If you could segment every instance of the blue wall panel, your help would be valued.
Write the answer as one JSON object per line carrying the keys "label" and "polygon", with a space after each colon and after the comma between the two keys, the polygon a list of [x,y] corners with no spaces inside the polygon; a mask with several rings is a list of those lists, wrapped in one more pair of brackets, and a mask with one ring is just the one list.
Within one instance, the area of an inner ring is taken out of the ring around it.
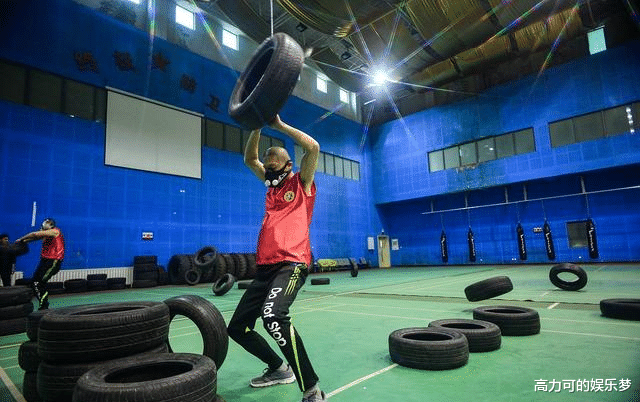
{"label": "blue wall panel", "polygon": [[[589,258],[585,248],[569,248],[566,222],[592,217],[596,224],[600,250],[600,261],[640,261],[638,239],[638,189],[589,195],[589,209],[583,196],[563,197],[581,192],[580,175],[585,176],[586,192],[639,185],[640,137],[632,133],[555,148],[551,147],[548,126],[550,122],[640,100],[640,42],[635,41],[602,53],[549,69],[538,78],[534,76],[505,84],[458,103],[431,108],[372,129],[368,144],[371,154],[371,167],[375,201],[385,229],[391,237],[399,239],[401,250],[392,253],[392,262],[399,264],[441,264],[439,242],[443,222],[449,241],[449,264],[469,263],[466,236],[469,225],[474,230],[479,263],[519,263],[515,228],[519,220],[523,225],[529,250],[528,262],[548,262],[542,235],[533,232],[533,228],[543,226],[546,217],[552,229],[557,258],[553,261],[581,261]],[[427,153],[461,143],[529,127],[534,129],[536,152],[480,163],[477,168],[460,172],[453,169],[429,173]],[[431,211],[432,205],[435,210],[463,209],[425,215],[420,212]],[[527,200],[560,197],[543,201],[522,202],[526,191]],[[507,200],[514,204],[486,207]],[[470,210],[465,211],[465,192]]]}
{"label": "blue wall panel", "polygon": [[[135,255],[154,254],[164,266],[173,254],[193,253],[204,245],[213,245],[223,252],[254,252],[264,211],[265,186],[244,166],[242,154],[203,147],[201,180],[108,166],[104,164],[105,125],[0,101],[0,175],[2,179],[0,190],[0,231],[7,231],[13,239],[31,230],[32,205],[37,204],[37,226],[46,215],[56,218],[65,235],[67,252],[63,269],[130,266]],[[161,39],[150,40],[148,35],[116,20],[99,14],[68,0],[46,2],[26,1],[8,5],[10,12],[0,17],[0,33],[4,39],[0,45],[0,57],[12,61],[102,87],[109,86],[202,113],[207,117],[230,124],[235,124],[226,113],[226,106],[238,73]],[[316,258],[366,256],[366,238],[379,228],[378,218],[371,206],[371,187],[367,157],[360,147],[362,129],[359,124],[335,115],[326,116],[326,110],[291,96],[280,113],[283,120],[307,132],[319,141],[323,151],[361,162],[361,180],[357,181],[317,173],[316,180],[318,190],[311,232],[312,246]],[[96,72],[78,70],[73,54],[80,51],[92,53],[100,69]],[[30,254],[19,259],[18,268],[30,276],[37,263],[40,244],[34,243]],[[115,66],[114,51],[130,53],[136,69],[122,72]],[[161,53],[171,62],[164,71],[149,68],[150,53]],[[193,77],[197,84],[194,94],[179,88],[182,74]],[[283,139],[290,154],[294,154],[292,140],[266,127],[265,134]],[[218,112],[207,107],[212,95],[221,100]],[[155,233],[152,241],[140,240],[143,230]]]}

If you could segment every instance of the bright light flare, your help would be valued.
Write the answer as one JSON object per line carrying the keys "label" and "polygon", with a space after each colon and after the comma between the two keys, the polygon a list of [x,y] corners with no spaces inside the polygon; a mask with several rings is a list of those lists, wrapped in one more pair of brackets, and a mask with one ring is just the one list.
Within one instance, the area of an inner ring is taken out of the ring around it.
{"label": "bright light flare", "polygon": [[389,78],[386,72],[381,70],[377,70],[379,71],[374,72],[373,79],[373,84],[377,86],[379,86],[384,85],[388,80],[389,82]]}

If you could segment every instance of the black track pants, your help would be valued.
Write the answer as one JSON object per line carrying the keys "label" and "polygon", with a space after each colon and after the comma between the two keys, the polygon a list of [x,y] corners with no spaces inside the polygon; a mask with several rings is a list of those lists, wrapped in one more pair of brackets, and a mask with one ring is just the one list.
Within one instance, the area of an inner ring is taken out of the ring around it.
{"label": "black track pants", "polygon": [[286,263],[268,270],[259,267],[255,280],[250,285],[241,299],[229,324],[228,331],[230,337],[250,353],[257,357],[272,369],[279,367],[283,361],[262,336],[254,330],[257,318],[261,317],[266,330],[280,347],[287,361],[295,373],[300,388],[303,392],[315,385],[318,379],[305,350],[302,340],[290,322],[289,309],[301,287],[304,283],[308,272],[307,266],[303,264]]}
{"label": "black track pants", "polygon": [[33,285],[34,291],[41,307],[46,307],[48,304],[48,292],[46,289],[46,284],[49,280],[52,277],[59,271],[63,260],[57,260],[45,258],[41,258],[38,266],[33,276]]}

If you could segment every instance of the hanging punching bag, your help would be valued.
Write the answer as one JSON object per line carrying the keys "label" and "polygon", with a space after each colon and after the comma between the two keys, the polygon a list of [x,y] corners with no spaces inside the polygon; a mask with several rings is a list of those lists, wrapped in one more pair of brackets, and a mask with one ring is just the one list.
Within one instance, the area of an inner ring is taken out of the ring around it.
{"label": "hanging punching bag", "polygon": [[546,252],[549,260],[554,260],[555,258],[555,253],[552,236],[551,229],[547,221],[546,220],[543,227],[543,231],[545,239]]}
{"label": "hanging punching bag", "polygon": [[520,260],[526,260],[527,258],[527,252],[526,247],[525,236],[524,231],[520,223],[518,223],[516,231],[517,231],[518,247],[519,254]]}
{"label": "hanging punching bag", "polygon": [[592,219],[588,219],[586,223],[587,239],[588,243],[589,257],[595,259],[599,257],[599,253],[597,243],[596,235],[595,226]]}
{"label": "hanging punching bag", "polygon": [[447,238],[444,230],[443,230],[440,238],[441,254],[442,262],[447,263],[448,261],[448,251]]}
{"label": "hanging punching bag", "polygon": [[476,262],[476,252],[474,239],[474,235],[473,231],[469,227],[468,236],[469,260],[472,262]]}

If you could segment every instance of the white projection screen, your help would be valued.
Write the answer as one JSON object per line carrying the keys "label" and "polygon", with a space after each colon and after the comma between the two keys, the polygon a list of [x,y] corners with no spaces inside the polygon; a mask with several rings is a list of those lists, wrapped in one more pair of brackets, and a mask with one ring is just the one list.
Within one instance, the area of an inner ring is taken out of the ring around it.
{"label": "white projection screen", "polygon": [[185,111],[109,90],[107,100],[105,164],[122,167],[201,179],[201,116]]}

